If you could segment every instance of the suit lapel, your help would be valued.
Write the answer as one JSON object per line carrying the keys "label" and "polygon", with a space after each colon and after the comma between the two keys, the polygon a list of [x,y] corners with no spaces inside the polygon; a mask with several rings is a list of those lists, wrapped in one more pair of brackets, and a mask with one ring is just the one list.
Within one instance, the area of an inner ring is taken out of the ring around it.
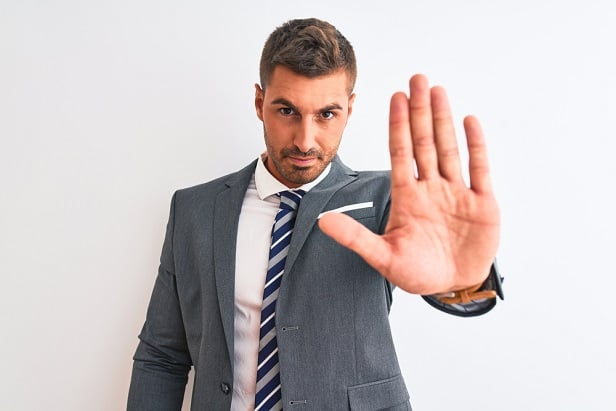
{"label": "suit lapel", "polygon": [[[217,195],[215,203],[213,230],[215,237],[213,245],[215,280],[223,328],[230,360],[233,365],[234,330],[235,264],[238,226],[241,209],[246,191],[256,165],[256,160],[237,173],[231,175],[225,183],[226,187]],[[328,176],[305,195],[301,202],[285,267],[285,272],[289,272],[297,258],[301,249],[324,207],[338,190],[355,180],[357,174],[346,167],[336,158],[332,163],[332,167]]]}
{"label": "suit lapel", "polygon": [[317,221],[319,215],[334,194],[340,189],[355,180],[357,174],[341,163],[337,156],[332,163],[332,167],[327,177],[320,183],[312,189],[303,197],[301,202],[293,231],[293,234],[285,266],[285,272],[288,273],[296,260],[300,252],[302,247]]}
{"label": "suit lapel", "polygon": [[230,360],[232,365],[234,356],[233,350],[234,338],[234,311],[235,269],[236,247],[239,216],[246,191],[256,164],[256,160],[248,166],[231,176],[226,183],[226,188],[217,195],[215,204],[213,230],[215,238],[213,245],[215,279],[221,317]]}

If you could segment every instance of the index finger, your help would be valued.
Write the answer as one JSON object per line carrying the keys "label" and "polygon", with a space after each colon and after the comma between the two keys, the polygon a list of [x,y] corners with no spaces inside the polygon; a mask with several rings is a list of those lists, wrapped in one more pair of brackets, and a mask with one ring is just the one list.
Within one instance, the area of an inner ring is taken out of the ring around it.
{"label": "index finger", "polygon": [[406,186],[416,179],[413,178],[415,174],[413,156],[413,150],[409,118],[409,99],[403,92],[397,92],[392,97],[390,103],[389,128],[389,148],[391,160],[391,180],[392,188]]}
{"label": "index finger", "polygon": [[485,138],[479,120],[473,116],[467,116],[464,120],[464,126],[466,134],[469,157],[469,172],[471,189],[479,193],[484,192],[491,192],[492,188],[490,174],[490,169]]}

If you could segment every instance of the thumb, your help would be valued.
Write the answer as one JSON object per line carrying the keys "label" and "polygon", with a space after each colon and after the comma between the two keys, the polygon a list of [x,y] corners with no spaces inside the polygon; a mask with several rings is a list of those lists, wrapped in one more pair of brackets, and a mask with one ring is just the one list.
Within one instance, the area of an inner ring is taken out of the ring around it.
{"label": "thumb", "polygon": [[386,242],[378,235],[372,232],[364,226],[346,214],[333,212],[323,215],[319,221],[319,226],[322,231],[343,246],[348,248],[360,255],[366,262],[378,271],[383,273],[388,264],[390,252]]}

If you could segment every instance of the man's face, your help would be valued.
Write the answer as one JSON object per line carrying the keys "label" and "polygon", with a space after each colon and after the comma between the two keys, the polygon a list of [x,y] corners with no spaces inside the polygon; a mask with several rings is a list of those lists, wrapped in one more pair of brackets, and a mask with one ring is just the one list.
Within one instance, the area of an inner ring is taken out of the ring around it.
{"label": "man's face", "polygon": [[335,156],[345,127],[352,110],[354,95],[348,92],[349,83],[346,72],[341,70],[331,74],[314,78],[310,78],[297,74],[282,66],[277,66],[274,71],[269,84],[264,91],[256,84],[255,104],[257,115],[263,123],[267,154],[266,167],[279,181],[291,188],[298,187],[317,178]]}

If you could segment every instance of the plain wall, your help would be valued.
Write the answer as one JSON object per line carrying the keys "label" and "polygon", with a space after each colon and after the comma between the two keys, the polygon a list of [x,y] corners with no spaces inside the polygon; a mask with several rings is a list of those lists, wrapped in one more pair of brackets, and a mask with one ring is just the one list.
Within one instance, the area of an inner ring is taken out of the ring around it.
{"label": "plain wall", "polygon": [[471,1],[435,0],[362,2],[211,2],[191,0],[99,0],[5,0],[0,3],[0,383],[0,410],[122,410],[125,406],[133,355],[155,277],[171,195],[175,189],[200,183],[242,167],[264,150],[261,126],[253,111],[254,83],[258,81],[258,60],[264,40],[275,27],[290,18],[316,16],[333,22],[354,44],[359,64],[356,103],[340,152],[346,163],[357,169],[388,169],[387,134],[388,99],[395,90],[406,90],[409,75],[420,71],[448,89],[462,143],[461,117],[472,112],[481,118],[488,140],[494,182],[504,221],[498,262],[505,279],[506,300],[484,317],[469,319],[450,317],[429,307],[419,298],[396,290],[391,320],[400,360],[414,407],[417,411],[462,410],[604,410],[610,407],[616,366],[613,329],[615,175],[616,67],[614,49],[616,15],[612,1]]}

